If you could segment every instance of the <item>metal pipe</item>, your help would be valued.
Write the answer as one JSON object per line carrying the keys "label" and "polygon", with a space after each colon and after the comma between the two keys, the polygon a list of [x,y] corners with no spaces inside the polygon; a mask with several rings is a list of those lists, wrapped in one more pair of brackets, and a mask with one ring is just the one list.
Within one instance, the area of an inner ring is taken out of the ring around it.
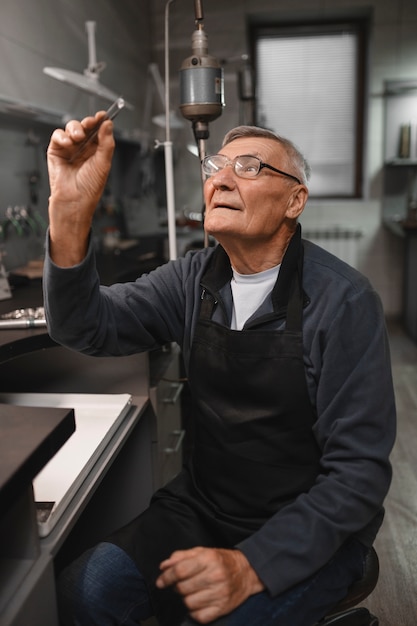
{"label": "metal pipe", "polygon": [[169,245],[169,255],[171,260],[177,259],[176,225],[175,220],[175,197],[173,167],[173,156],[170,129],[170,99],[169,95],[170,83],[169,56],[169,6],[175,0],[168,0],[165,7],[165,139],[164,146],[165,166],[167,205],[168,233]]}
{"label": "metal pipe", "polygon": [[195,0],[195,17],[197,26],[204,18],[202,3],[202,0]]}

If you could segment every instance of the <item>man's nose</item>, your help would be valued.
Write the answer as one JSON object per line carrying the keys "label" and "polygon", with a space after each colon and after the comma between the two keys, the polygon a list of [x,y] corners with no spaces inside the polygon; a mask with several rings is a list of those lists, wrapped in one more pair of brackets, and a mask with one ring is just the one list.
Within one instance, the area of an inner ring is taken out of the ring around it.
{"label": "man's nose", "polygon": [[215,188],[233,188],[236,184],[236,175],[234,170],[233,163],[229,163],[216,173],[211,176],[209,180],[210,180]]}

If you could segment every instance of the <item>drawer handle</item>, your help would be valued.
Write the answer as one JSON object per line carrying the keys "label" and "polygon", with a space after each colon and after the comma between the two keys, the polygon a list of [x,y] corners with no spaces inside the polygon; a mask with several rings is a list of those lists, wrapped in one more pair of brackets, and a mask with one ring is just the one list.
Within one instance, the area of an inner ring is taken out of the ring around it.
{"label": "drawer handle", "polygon": [[172,383],[170,387],[170,395],[169,395],[161,400],[165,404],[175,404],[177,401],[180,395],[183,388],[183,384],[181,383]]}
{"label": "drawer handle", "polygon": [[164,453],[168,455],[175,454],[176,454],[180,451],[182,444],[186,431],[183,429],[179,430],[175,430],[171,432],[172,435],[177,437],[178,438],[175,446],[174,447],[170,447],[164,448]]}

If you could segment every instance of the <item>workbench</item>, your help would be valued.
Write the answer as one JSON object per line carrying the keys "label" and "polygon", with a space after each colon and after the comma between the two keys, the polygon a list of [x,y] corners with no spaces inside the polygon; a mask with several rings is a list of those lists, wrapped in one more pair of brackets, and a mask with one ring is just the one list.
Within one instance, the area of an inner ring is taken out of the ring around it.
{"label": "workbench", "polygon": [[[55,593],[56,574],[78,554],[132,519],[145,509],[154,490],[175,475],[181,467],[181,416],[179,406],[181,387],[178,377],[178,349],[170,344],[154,352],[121,357],[90,357],[59,346],[50,338],[46,328],[0,330],[0,394],[23,399],[29,394],[62,394],[69,398],[74,394],[130,394],[129,405],[112,430],[103,447],[74,493],[68,506],[46,536],[39,536],[33,486],[34,477],[68,438],[74,425],[74,412],[70,408],[41,408],[0,402],[0,438],[2,446],[19,448],[23,459],[17,465],[27,465],[32,471],[19,472],[10,465],[1,484],[0,534],[0,626],[58,626]],[[32,281],[27,285],[15,290],[12,299],[0,301],[0,315],[17,308],[42,306],[41,281]],[[39,442],[47,439],[53,442],[47,453],[39,457],[38,448],[46,449]],[[34,450],[26,449],[23,445],[29,431]],[[13,548],[20,543],[23,549]]]}

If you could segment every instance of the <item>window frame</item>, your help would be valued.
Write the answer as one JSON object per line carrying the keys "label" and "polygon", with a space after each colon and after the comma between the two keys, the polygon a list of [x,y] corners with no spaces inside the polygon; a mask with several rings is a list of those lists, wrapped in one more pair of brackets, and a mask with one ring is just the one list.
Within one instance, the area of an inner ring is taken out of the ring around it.
{"label": "window frame", "polygon": [[[296,36],[326,33],[334,33],[347,31],[355,33],[357,40],[356,79],[355,126],[354,153],[354,180],[351,193],[338,195],[334,194],[311,195],[315,198],[362,198],[364,194],[365,130],[365,120],[366,114],[365,101],[367,74],[367,61],[370,21],[368,16],[323,19],[319,18],[305,19],[283,20],[277,17],[273,18],[270,15],[268,21],[253,18],[249,20],[248,31],[250,51],[253,67],[257,68],[257,41],[260,36],[274,37],[296,35]],[[254,116],[254,123],[259,124],[259,109],[257,96],[255,95]],[[257,78],[255,70],[255,94],[257,93]]]}

